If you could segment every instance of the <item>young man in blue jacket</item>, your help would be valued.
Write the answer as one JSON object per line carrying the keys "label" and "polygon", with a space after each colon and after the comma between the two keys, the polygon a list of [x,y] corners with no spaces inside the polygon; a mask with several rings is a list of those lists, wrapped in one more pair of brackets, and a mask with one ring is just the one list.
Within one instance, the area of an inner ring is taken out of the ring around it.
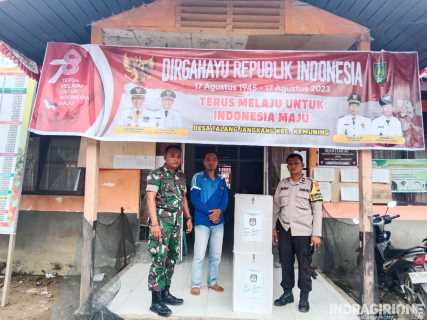
{"label": "young man in blue jacket", "polygon": [[221,260],[222,247],[224,231],[224,212],[228,203],[228,191],[225,179],[217,174],[218,159],[216,153],[212,151],[208,151],[204,156],[203,163],[205,170],[197,173],[193,176],[191,188],[191,201],[195,209],[195,233],[194,254],[192,268],[192,283],[191,294],[195,295],[199,295],[202,281],[203,267],[203,263],[207,247],[209,251],[208,258],[208,288],[221,293],[225,290],[217,283],[219,265]]}

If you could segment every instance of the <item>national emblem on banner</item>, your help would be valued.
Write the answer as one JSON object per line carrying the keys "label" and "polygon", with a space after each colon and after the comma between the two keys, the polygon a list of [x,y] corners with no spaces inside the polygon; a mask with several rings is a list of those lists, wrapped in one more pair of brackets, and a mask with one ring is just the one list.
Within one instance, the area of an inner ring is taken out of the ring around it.
{"label": "national emblem on banner", "polygon": [[142,83],[150,76],[151,72],[154,67],[154,61],[152,57],[148,59],[143,59],[139,56],[132,58],[125,54],[123,58],[123,66],[126,72],[127,77],[134,83]]}
{"label": "national emblem on banner", "polygon": [[388,68],[388,63],[381,59],[380,61],[373,64],[373,75],[374,79],[377,84],[381,84],[385,82],[387,78]]}

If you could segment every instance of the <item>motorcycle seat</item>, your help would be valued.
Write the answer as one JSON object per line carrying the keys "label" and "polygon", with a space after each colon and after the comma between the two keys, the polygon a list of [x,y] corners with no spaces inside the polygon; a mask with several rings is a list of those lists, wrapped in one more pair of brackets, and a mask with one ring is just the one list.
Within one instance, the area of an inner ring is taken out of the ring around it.
{"label": "motorcycle seat", "polygon": [[416,247],[413,247],[405,249],[393,248],[388,248],[390,249],[386,250],[385,257],[387,259],[401,258],[402,257],[406,254],[410,253],[412,251],[419,250],[423,247],[418,246],[414,246]]}

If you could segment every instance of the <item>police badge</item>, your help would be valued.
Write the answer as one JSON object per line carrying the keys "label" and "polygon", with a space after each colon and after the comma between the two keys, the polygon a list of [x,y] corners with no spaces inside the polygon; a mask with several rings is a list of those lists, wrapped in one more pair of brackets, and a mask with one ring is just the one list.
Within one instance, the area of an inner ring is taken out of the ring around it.
{"label": "police badge", "polygon": [[381,84],[385,82],[387,78],[388,69],[388,65],[381,57],[380,61],[373,64],[373,75],[374,79],[377,84]]}

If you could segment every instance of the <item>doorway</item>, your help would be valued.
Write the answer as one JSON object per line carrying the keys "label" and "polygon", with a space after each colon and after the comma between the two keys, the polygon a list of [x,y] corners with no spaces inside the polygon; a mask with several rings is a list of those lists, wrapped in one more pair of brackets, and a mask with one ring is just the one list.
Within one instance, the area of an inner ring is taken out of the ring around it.
{"label": "doorway", "polygon": [[[225,223],[223,247],[223,253],[232,253],[234,240],[234,195],[238,193],[263,194],[264,153],[264,147],[248,146],[214,145],[186,144],[185,149],[185,170],[188,186],[190,189],[191,180],[192,176],[196,173],[203,170],[203,159],[206,152],[211,150],[216,152],[218,159],[218,173],[225,178],[229,191],[229,202],[226,212],[224,213]],[[192,238],[189,243],[192,249]]]}

